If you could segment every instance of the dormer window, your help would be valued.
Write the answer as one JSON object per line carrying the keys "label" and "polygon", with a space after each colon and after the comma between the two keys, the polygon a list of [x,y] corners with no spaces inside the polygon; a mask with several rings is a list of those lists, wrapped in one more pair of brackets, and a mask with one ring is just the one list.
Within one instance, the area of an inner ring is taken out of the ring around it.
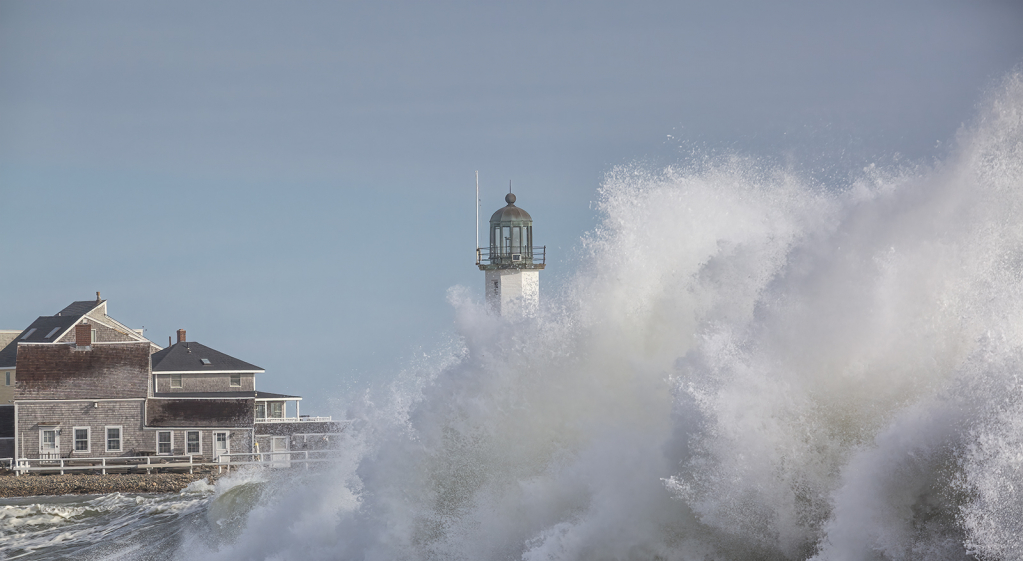
{"label": "dormer window", "polygon": [[230,387],[241,387],[241,374],[231,374],[230,379]]}

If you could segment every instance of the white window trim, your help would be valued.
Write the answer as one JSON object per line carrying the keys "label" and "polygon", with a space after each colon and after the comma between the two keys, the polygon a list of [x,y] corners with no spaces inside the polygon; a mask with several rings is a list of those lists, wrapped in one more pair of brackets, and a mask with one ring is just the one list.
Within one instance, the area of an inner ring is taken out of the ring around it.
{"label": "white window trim", "polygon": [[[122,452],[124,447],[124,442],[123,426],[104,426],[104,445],[103,447],[106,452]],[[118,429],[118,437],[119,449],[109,449],[109,437],[108,430],[110,429]]]}
{"label": "white window trim", "polygon": [[[91,427],[85,426],[76,426],[72,428],[71,438],[72,436],[71,450],[72,454],[87,454],[91,453]],[[85,450],[77,450],[76,447],[77,442],[76,433],[79,430],[86,430],[86,442],[87,446]]]}
{"label": "white window trim", "polygon": [[[230,387],[242,387],[242,375],[240,374],[231,374],[229,379],[229,383]],[[237,385],[234,383],[234,379],[237,375],[238,381]]]}
{"label": "white window trim", "polygon": [[[185,455],[202,455],[202,431],[196,430],[186,430],[185,433],[185,442],[184,440],[185,448]],[[188,438],[188,433],[197,433],[199,436],[198,440],[199,448],[197,452],[189,452],[188,447],[189,443]]]}
{"label": "white window trim", "polygon": [[[157,455],[173,455],[174,434],[174,430],[160,430],[156,432],[156,451]],[[160,435],[164,433],[170,433],[169,448],[168,452],[160,452],[159,448],[160,446]]]}
{"label": "white window trim", "polygon": [[[183,384],[182,375],[180,374],[170,374],[169,377],[169,387],[173,389],[182,388]],[[177,385],[175,385],[175,380],[177,381]]]}
{"label": "white window trim", "polygon": [[6,382],[5,380],[5,385],[10,386],[11,384],[11,372],[6,370],[5,374]]}

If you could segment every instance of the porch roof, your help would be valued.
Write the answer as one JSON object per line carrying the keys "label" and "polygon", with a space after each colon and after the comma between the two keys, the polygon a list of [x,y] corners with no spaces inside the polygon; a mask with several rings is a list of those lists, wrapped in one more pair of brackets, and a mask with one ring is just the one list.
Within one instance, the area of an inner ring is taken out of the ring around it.
{"label": "porch roof", "polygon": [[235,398],[250,398],[260,400],[301,400],[301,396],[296,396],[260,391],[233,391],[229,392],[159,392],[154,394],[154,398],[165,399],[185,398],[200,399]]}

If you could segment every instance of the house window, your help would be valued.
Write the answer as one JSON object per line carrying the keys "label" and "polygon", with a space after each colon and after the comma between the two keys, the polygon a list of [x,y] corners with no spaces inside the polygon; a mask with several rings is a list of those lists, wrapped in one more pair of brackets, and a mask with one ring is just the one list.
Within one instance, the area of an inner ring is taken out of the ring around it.
{"label": "house window", "polygon": [[8,386],[12,385],[11,384],[11,372],[7,371],[9,372],[5,372],[6,382],[4,383]]}
{"label": "house window", "polygon": [[170,377],[170,388],[182,388],[182,376],[179,374],[172,374]]}
{"label": "house window", "polygon": [[266,419],[266,402],[260,402],[256,404],[255,415],[256,419]]}
{"label": "house window", "polygon": [[96,329],[92,329],[91,332],[92,342],[98,342],[97,334],[97,330]]}
{"label": "house window", "polygon": [[186,454],[201,454],[201,444],[200,431],[186,431]]}
{"label": "house window", "polygon": [[106,437],[106,452],[120,452],[122,448],[121,447],[122,441],[121,427],[105,427]]}
{"label": "house window", "polygon": [[233,387],[240,387],[241,385],[241,375],[239,374],[232,374],[230,378],[230,386]]}
{"label": "house window", "polygon": [[172,450],[172,431],[157,431],[157,454],[170,455]]}
{"label": "house window", "polygon": [[73,427],[74,447],[74,452],[84,452],[88,453],[90,450],[90,429],[87,427]]}
{"label": "house window", "polygon": [[270,418],[283,418],[283,402],[270,402]]}

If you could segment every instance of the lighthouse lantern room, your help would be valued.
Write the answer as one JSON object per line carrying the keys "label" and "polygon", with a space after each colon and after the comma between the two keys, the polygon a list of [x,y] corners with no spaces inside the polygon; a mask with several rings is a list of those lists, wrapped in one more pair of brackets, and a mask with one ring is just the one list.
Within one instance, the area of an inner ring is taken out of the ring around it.
{"label": "lighthouse lantern room", "polygon": [[533,246],[533,221],[528,213],[515,205],[516,196],[509,192],[505,198],[507,204],[492,215],[489,224],[489,248],[477,248],[477,264],[480,270],[485,272],[486,301],[491,310],[503,316],[533,315],[537,311],[539,300],[539,271],[545,268],[545,246]]}

